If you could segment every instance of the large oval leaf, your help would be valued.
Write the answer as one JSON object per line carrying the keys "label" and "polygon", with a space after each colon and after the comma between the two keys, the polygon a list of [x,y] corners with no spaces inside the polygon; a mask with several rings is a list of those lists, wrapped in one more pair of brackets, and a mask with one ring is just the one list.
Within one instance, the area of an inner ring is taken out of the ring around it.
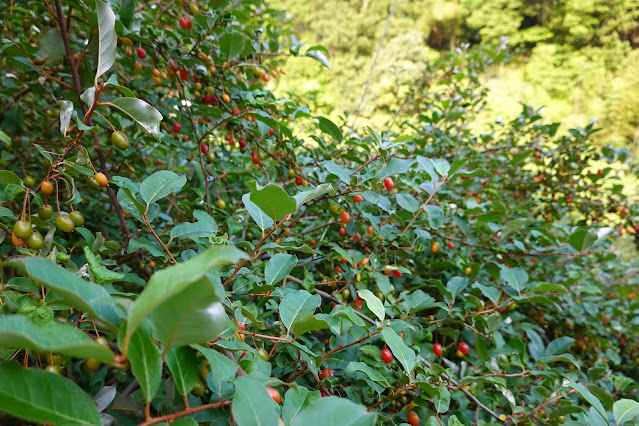
{"label": "large oval leaf", "polygon": [[236,389],[236,393],[233,400],[232,409],[233,417],[238,426],[278,426],[278,405],[270,397],[263,382],[259,379],[250,374],[249,376],[238,377],[234,382]]}
{"label": "large oval leaf", "polygon": [[94,358],[103,362],[112,363],[115,354],[108,348],[98,345],[84,333],[75,327],[58,323],[53,321],[45,322],[40,322],[23,315],[13,315],[0,318],[0,346],[15,348],[24,348],[44,352],[51,352],[81,358]]}
{"label": "large oval leaf", "polygon": [[154,173],[143,181],[140,186],[140,194],[144,200],[148,205],[172,193],[175,189],[180,188],[186,184],[186,177],[178,175],[170,171],[164,170]]}
{"label": "large oval leaf", "polygon": [[357,404],[347,399],[332,396],[314,400],[309,406],[301,411],[294,419],[290,426],[306,426],[311,425],[334,426],[342,425],[357,426],[371,426],[375,424],[376,418],[375,414],[367,411],[366,407]]}
{"label": "large oval leaf", "polygon": [[282,253],[276,253],[269,261],[265,269],[265,279],[268,285],[272,285],[280,281],[289,274],[292,269],[297,263],[297,257],[294,255]]}
{"label": "large oval leaf", "polygon": [[144,101],[136,98],[124,97],[117,98],[105,104],[119,109],[128,115],[149,134],[158,138],[159,132],[159,124],[163,117],[159,111]]}
{"label": "large oval leaf", "polygon": [[89,396],[78,386],[67,378],[38,369],[26,369],[15,363],[11,362],[0,365],[0,410],[15,416],[23,418],[31,421],[61,425],[89,425],[102,426],[102,421],[95,405]]}
{"label": "large oval leaf", "polygon": [[131,365],[131,371],[139,383],[147,402],[151,401],[155,395],[159,387],[162,373],[162,358],[160,350],[152,338],[148,326],[139,327],[131,337],[128,348],[127,356]]}
{"label": "large oval leaf", "polygon": [[106,290],[102,287],[84,280],[75,274],[47,259],[40,257],[25,257],[13,258],[5,263],[5,265],[17,268],[25,272],[28,276],[46,287],[54,290],[62,303],[90,314],[101,321],[114,332],[120,319],[114,300]]}
{"label": "large oval leaf", "polygon": [[116,52],[116,48],[115,15],[108,4],[100,0],[96,0],[96,8],[98,23],[99,40],[98,41],[98,64],[95,79],[95,83],[96,87],[98,78],[111,68],[115,60]]}

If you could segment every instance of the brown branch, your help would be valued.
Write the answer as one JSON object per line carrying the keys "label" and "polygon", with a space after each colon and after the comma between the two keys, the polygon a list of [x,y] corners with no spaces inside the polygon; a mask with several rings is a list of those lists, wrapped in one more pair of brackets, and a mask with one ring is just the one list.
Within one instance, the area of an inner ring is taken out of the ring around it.
{"label": "brown branch", "polygon": [[207,404],[196,407],[189,407],[182,411],[175,413],[163,416],[158,417],[148,418],[138,426],[146,426],[159,423],[166,422],[171,422],[177,419],[199,412],[209,410],[215,410],[221,408],[225,406],[231,405],[231,401],[219,401],[221,402]]}

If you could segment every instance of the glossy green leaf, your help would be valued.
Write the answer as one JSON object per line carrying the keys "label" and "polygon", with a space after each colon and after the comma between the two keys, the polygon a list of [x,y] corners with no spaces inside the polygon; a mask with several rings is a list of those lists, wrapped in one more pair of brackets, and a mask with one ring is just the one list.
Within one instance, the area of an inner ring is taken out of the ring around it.
{"label": "glossy green leaf", "polygon": [[106,290],[102,287],[84,280],[72,272],[47,259],[39,257],[14,257],[4,265],[15,267],[24,272],[30,277],[48,288],[55,290],[55,294],[59,297],[60,302],[90,314],[113,330],[115,330],[120,321],[120,317],[114,301]]}
{"label": "glossy green leaf", "polygon": [[296,211],[297,207],[297,203],[296,199],[288,195],[284,189],[277,185],[273,184],[267,185],[259,189],[254,182],[248,184],[253,188],[250,192],[250,200],[263,212],[274,221],[277,222]]}
{"label": "glossy green leaf", "polygon": [[26,369],[13,362],[0,364],[0,410],[15,416],[35,422],[63,425],[74,425],[99,426],[103,424],[97,409],[90,397],[77,385],[67,378],[39,369]]}
{"label": "glossy green leaf", "polygon": [[593,233],[587,229],[583,228],[579,229],[571,234],[568,241],[572,247],[576,250],[580,252],[585,250],[592,246],[597,240],[597,235]]}
{"label": "glossy green leaf", "polygon": [[282,299],[280,303],[280,317],[284,326],[288,329],[290,329],[292,325],[306,314],[311,314],[321,305],[321,297],[318,295],[312,295],[305,290],[299,290],[289,294]]}
{"label": "glossy green leaf", "polygon": [[184,395],[191,391],[195,384],[199,374],[197,362],[196,353],[191,347],[185,346],[177,348],[173,348],[166,353],[165,358],[166,363],[172,375],[175,382],[176,389],[179,394]]}
{"label": "glossy green leaf", "polygon": [[163,117],[159,111],[144,101],[136,98],[126,97],[120,97],[104,103],[120,110],[131,117],[145,132],[155,137],[159,137],[159,124]]}
{"label": "glossy green leaf", "polygon": [[99,77],[109,70],[115,61],[116,53],[116,44],[117,46],[115,27],[115,15],[108,4],[100,0],[95,0],[98,24],[98,34],[99,38],[98,43],[98,52],[97,69],[95,79],[95,86],[97,86]]}
{"label": "glossy green leaf", "polygon": [[619,425],[623,424],[625,422],[629,422],[636,418],[639,414],[639,402],[628,399],[620,399],[614,403],[613,408],[613,412],[615,420]]}
{"label": "glossy green leaf", "polygon": [[374,179],[380,181],[387,177],[390,177],[397,174],[402,174],[409,170],[411,166],[415,163],[414,160],[410,160],[397,158],[392,158],[389,163],[377,172]]}
{"label": "glossy green leaf", "polygon": [[177,238],[185,237],[193,239],[194,238],[206,238],[210,236],[214,236],[217,232],[217,223],[212,217],[205,212],[200,210],[194,210],[194,217],[199,220],[194,223],[188,222],[177,225],[171,229],[170,236],[171,240]]}
{"label": "glossy green leaf", "polygon": [[262,230],[264,230],[274,225],[274,221],[265,213],[260,209],[258,205],[251,201],[249,193],[242,195],[242,200],[248,212],[251,217]]}
{"label": "glossy green leaf", "polygon": [[151,401],[159,389],[162,373],[162,357],[159,348],[152,338],[150,332],[149,327],[145,325],[137,328],[130,338],[128,348],[127,357],[131,365],[131,370],[138,382],[147,402]]}
{"label": "glossy green leaf", "polygon": [[351,361],[348,365],[343,374],[348,377],[352,375],[356,372],[360,372],[364,374],[371,380],[384,386],[390,389],[391,385],[386,377],[378,371],[367,364],[363,362]]}
{"label": "glossy green leaf", "polygon": [[180,176],[173,172],[165,170],[162,170],[154,173],[143,181],[140,186],[140,194],[147,205],[159,200],[167,196],[177,189],[183,187],[186,183],[186,178],[184,175]]}
{"label": "glossy green leaf", "polygon": [[307,191],[300,192],[294,196],[297,203],[297,207],[302,205],[313,199],[329,193],[333,193],[335,192],[331,184],[321,184],[314,189]]}
{"label": "glossy green leaf", "polygon": [[310,405],[314,401],[322,397],[318,391],[310,391],[304,387],[300,387],[299,390],[290,389],[285,393],[284,404],[282,410],[282,418],[286,424],[290,424],[300,412]]}
{"label": "glossy green leaf", "polygon": [[319,127],[321,131],[335,138],[338,142],[342,142],[343,136],[338,126],[329,119],[324,117],[318,116],[317,119],[319,123]]}
{"label": "glossy green leaf", "polygon": [[329,324],[326,320],[320,319],[309,313],[304,315],[295,322],[292,327],[292,331],[296,338],[310,331],[330,328]]}
{"label": "glossy green leaf", "polygon": [[412,213],[416,213],[420,208],[420,204],[418,200],[414,197],[408,193],[403,192],[396,195],[396,200],[398,205],[402,208]]}
{"label": "glossy green leaf", "polygon": [[230,379],[234,377],[238,367],[234,361],[215,350],[201,345],[193,345],[191,346],[205,356],[209,364],[212,377],[216,384]]}
{"label": "glossy green leaf", "polygon": [[83,249],[87,262],[97,284],[101,285],[118,281],[122,279],[125,275],[122,273],[112,271],[101,265],[97,258],[88,246],[84,246]]}
{"label": "glossy green leaf", "polygon": [[213,246],[187,262],[177,264],[157,272],[153,274],[147,285],[138,298],[130,312],[127,327],[127,335],[131,336],[144,320],[163,304],[167,303],[166,308],[167,310],[172,299],[188,289],[192,285],[200,281],[211,269],[236,262],[246,257],[243,253],[233,248],[221,246]]}
{"label": "glossy green leaf", "polygon": [[8,170],[0,170],[0,183],[1,185],[12,184],[18,184],[18,185],[22,183],[22,180],[14,173]]}
{"label": "glossy green leaf", "polygon": [[238,426],[277,426],[279,417],[278,410],[278,405],[272,400],[267,391],[263,381],[251,375],[239,377],[234,380],[236,391],[231,408],[234,420]]}
{"label": "glossy green leaf", "polygon": [[245,43],[244,38],[240,32],[234,31],[229,32],[227,31],[222,34],[219,39],[220,49],[222,57],[227,61],[233,60],[243,52]]}
{"label": "glossy green leaf", "polygon": [[607,420],[606,411],[603,406],[600,400],[591,393],[586,387],[579,383],[570,382],[566,384],[579,393],[592,407],[596,409],[599,414],[604,418],[607,424],[609,424]]}
{"label": "glossy green leaf", "polygon": [[347,399],[333,396],[315,399],[306,409],[305,407],[294,419],[290,426],[306,426],[310,425],[339,426],[347,425],[352,426],[373,426],[376,422],[376,414],[367,410],[366,407],[355,403]]}
{"label": "glossy green leaf", "polygon": [[448,412],[450,404],[451,399],[451,395],[449,391],[445,385],[439,385],[439,394],[435,396],[434,401],[434,407],[438,413],[444,413]]}
{"label": "glossy green leaf", "polygon": [[433,229],[439,229],[443,222],[444,217],[443,210],[438,206],[428,205],[423,207],[426,215],[428,219],[429,226]]}
{"label": "glossy green leaf", "polygon": [[326,68],[331,69],[331,65],[326,56],[322,51],[318,50],[310,50],[305,53],[305,57],[306,56],[310,57],[316,60],[326,67]]}
{"label": "glossy green leaf", "polygon": [[358,296],[365,300],[368,307],[379,320],[383,321],[385,317],[385,312],[384,307],[382,301],[369,290],[365,289],[361,290],[358,290]]}
{"label": "glossy green leaf", "polygon": [[350,184],[350,179],[351,171],[343,167],[338,165],[332,160],[328,160],[321,163],[320,164],[326,171],[337,176],[342,182],[348,185]]}
{"label": "glossy green leaf", "polygon": [[64,325],[54,321],[41,322],[24,315],[8,315],[0,318],[0,346],[18,349],[23,348],[43,352],[49,352],[67,355],[79,358],[94,358],[107,363],[113,362],[114,353],[108,348],[98,345],[82,331],[71,325]]}
{"label": "glossy green leaf", "polygon": [[290,273],[297,263],[297,258],[295,255],[280,253],[276,253],[267,263],[265,270],[265,280],[268,285],[273,285],[280,281]]}
{"label": "glossy green leaf", "polygon": [[410,377],[415,364],[416,355],[414,351],[406,345],[401,337],[390,327],[385,327],[382,332],[383,337],[394,356],[404,368]]}
{"label": "glossy green leaf", "polygon": [[73,115],[74,107],[73,103],[67,100],[61,100],[57,102],[60,106],[60,111],[59,118],[60,124],[59,128],[61,133],[66,137],[66,133],[68,129]]}
{"label": "glossy green leaf", "polygon": [[500,272],[500,278],[508,284],[513,288],[519,292],[525,289],[528,282],[528,275],[524,269],[519,267],[513,268],[509,268],[503,267]]}

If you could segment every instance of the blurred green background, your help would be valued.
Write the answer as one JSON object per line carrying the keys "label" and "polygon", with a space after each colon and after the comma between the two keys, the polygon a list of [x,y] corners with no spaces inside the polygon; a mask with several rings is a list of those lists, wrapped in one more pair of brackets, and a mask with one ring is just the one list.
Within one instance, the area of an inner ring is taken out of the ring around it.
{"label": "blurred green background", "polygon": [[[596,134],[595,143],[608,143],[637,152],[639,148],[639,0],[398,0],[357,124],[382,127],[397,106],[395,94],[399,84],[418,77],[422,73],[424,60],[436,58],[442,52],[460,47],[465,43],[494,45],[507,42],[513,56],[509,63],[491,70],[484,80],[489,92],[488,103],[476,125],[488,123],[498,118],[509,121],[521,111],[520,102],[543,108],[546,121],[561,121],[563,129],[583,125],[596,118],[604,130]],[[290,58],[285,65],[287,77],[271,80],[276,92],[282,96],[294,92],[310,104],[317,113],[326,115],[340,123],[344,121],[344,115],[355,113],[376,50],[394,0],[272,0],[272,7],[288,9],[300,40],[310,45],[321,44],[329,50],[330,70],[310,58],[302,59]]]}

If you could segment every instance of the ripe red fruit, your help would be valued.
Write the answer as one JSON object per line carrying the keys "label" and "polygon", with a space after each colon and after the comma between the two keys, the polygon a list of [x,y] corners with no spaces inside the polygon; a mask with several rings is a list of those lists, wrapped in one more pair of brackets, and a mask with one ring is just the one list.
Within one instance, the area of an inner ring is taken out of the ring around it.
{"label": "ripe red fruit", "polygon": [[202,143],[200,146],[201,152],[206,155],[209,151],[209,146],[206,144]]}
{"label": "ripe red fruit", "polygon": [[141,46],[137,48],[137,56],[141,59],[145,59],[147,55],[145,49]]}
{"label": "ripe red fruit", "polygon": [[392,273],[395,277],[399,278],[403,275],[401,271],[397,270],[393,270]]}
{"label": "ripe red fruit", "polygon": [[350,215],[348,212],[343,212],[339,214],[341,215],[340,216],[341,220],[344,224],[346,224],[350,223],[351,220]]}
{"label": "ripe red fruit", "polygon": [[311,240],[310,243],[311,246],[314,247],[315,247],[317,243],[316,240]]}
{"label": "ripe red fruit", "polygon": [[441,344],[437,343],[436,343],[434,344],[433,345],[433,351],[436,356],[442,356],[443,354],[443,349]]}
{"label": "ripe red fruit", "polygon": [[183,80],[188,80],[190,75],[189,76],[189,72],[185,69],[180,69],[179,72],[180,78]]}
{"label": "ripe red fruit", "polygon": [[382,350],[381,355],[383,361],[387,363],[391,363],[393,360],[393,355],[390,349],[386,348]]}
{"label": "ripe red fruit", "polygon": [[359,202],[363,201],[363,196],[358,194],[356,196],[355,194],[353,198],[355,202],[356,203],[361,203]]}
{"label": "ripe red fruit", "polygon": [[238,107],[234,107],[232,110],[232,114],[235,115],[239,115],[240,113],[240,109]]}
{"label": "ripe red fruit", "polygon": [[295,184],[299,186],[302,185],[303,181],[303,178],[299,175],[295,177]]}
{"label": "ripe red fruit", "polygon": [[408,423],[412,426],[418,426],[420,422],[420,419],[416,412],[411,410],[407,413],[407,417]]}
{"label": "ripe red fruit", "polygon": [[358,310],[361,310],[363,306],[363,299],[359,298],[353,302],[353,306]]}
{"label": "ripe red fruit", "polygon": [[282,403],[281,402],[281,397],[279,391],[271,387],[267,387],[267,390],[270,397],[278,404]]}
{"label": "ripe red fruit", "polygon": [[239,139],[239,146],[242,150],[245,146],[246,148],[246,141],[243,139]]}
{"label": "ripe red fruit", "polygon": [[270,129],[268,133],[269,136],[273,136],[275,133],[274,129]]}
{"label": "ripe red fruit", "polygon": [[462,342],[458,344],[458,349],[463,355],[467,355],[469,352],[469,346],[464,342]]}
{"label": "ripe red fruit", "polygon": [[339,231],[339,234],[343,236],[344,235],[346,234],[346,229],[342,227],[340,227],[338,233]]}
{"label": "ripe red fruit", "polygon": [[452,249],[454,248],[454,244],[453,243],[449,241],[448,243],[447,241],[447,245],[448,249]]}
{"label": "ripe red fruit", "polygon": [[179,18],[179,25],[183,28],[189,30],[191,30],[191,20],[188,19],[184,17],[180,17],[182,18]]}
{"label": "ripe red fruit", "polygon": [[181,123],[177,122],[175,123],[174,123],[172,127],[172,131],[175,133],[177,133],[181,131],[182,127]]}
{"label": "ripe red fruit", "polygon": [[394,188],[394,184],[393,180],[389,177],[385,178],[384,177],[383,183],[387,190],[391,190]]}
{"label": "ripe red fruit", "polygon": [[322,370],[321,369],[321,374],[320,374],[322,379],[323,379],[330,376],[334,376],[334,374],[333,370],[326,368]]}
{"label": "ripe red fruit", "polygon": [[208,95],[208,94],[203,96],[203,103],[208,104],[214,104],[215,102],[213,95]]}
{"label": "ripe red fruit", "polygon": [[235,143],[235,139],[232,137],[230,137],[227,139],[229,143],[230,148],[231,147],[233,147]]}

